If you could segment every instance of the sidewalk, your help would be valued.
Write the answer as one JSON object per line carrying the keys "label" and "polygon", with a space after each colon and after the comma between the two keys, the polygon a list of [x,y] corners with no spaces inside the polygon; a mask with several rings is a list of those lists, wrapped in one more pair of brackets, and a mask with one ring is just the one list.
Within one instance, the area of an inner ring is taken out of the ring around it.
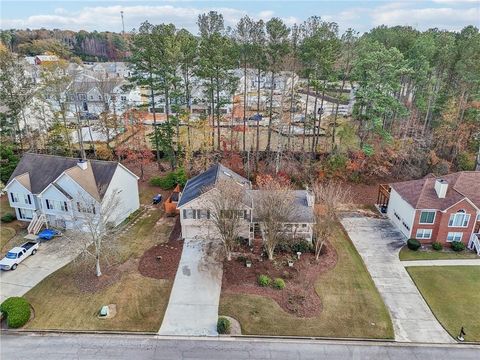
{"label": "sidewalk", "polygon": [[402,265],[406,267],[417,266],[480,266],[480,259],[447,259],[443,260],[419,260],[401,261]]}

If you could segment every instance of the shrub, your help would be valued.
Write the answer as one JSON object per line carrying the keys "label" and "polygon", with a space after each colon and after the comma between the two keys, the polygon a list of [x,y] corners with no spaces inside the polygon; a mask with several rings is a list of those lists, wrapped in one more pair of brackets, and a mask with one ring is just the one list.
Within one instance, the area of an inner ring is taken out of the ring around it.
{"label": "shrub", "polygon": [[258,280],[257,280],[259,285],[263,287],[266,287],[270,285],[271,281],[271,279],[266,275],[259,275]]}
{"label": "shrub", "polygon": [[273,287],[280,290],[281,290],[285,288],[285,281],[281,278],[276,278],[275,280],[274,278]]}
{"label": "shrub", "polygon": [[306,253],[311,252],[312,248],[312,245],[308,242],[304,240],[301,240],[296,242],[291,245],[291,251],[296,254],[297,252]]}
{"label": "shrub", "polygon": [[421,246],[420,242],[417,240],[412,238],[407,241],[407,246],[410,250],[417,251]]}
{"label": "shrub", "polygon": [[30,305],[27,300],[21,297],[10,297],[3,302],[0,306],[0,311],[6,316],[7,320],[7,324],[9,328],[18,328],[26,324],[30,318],[31,310]]}
{"label": "shrub", "polygon": [[434,242],[433,244],[432,242],[432,247],[434,250],[439,251],[443,249],[443,248],[442,244],[438,242]]}
{"label": "shrub", "polygon": [[6,214],[2,216],[0,220],[4,223],[8,223],[14,221],[16,218],[16,216],[11,213],[6,213]]}
{"label": "shrub", "polygon": [[278,253],[284,252],[288,252],[292,251],[291,246],[291,244],[287,241],[283,240],[279,242],[275,248],[275,252]]}
{"label": "shrub", "polygon": [[451,243],[451,247],[453,251],[459,252],[465,250],[465,246],[462,242],[458,241],[454,241]]}
{"label": "shrub", "polygon": [[231,329],[231,324],[230,320],[225,317],[219,317],[217,323],[217,332],[220,334],[229,334]]}
{"label": "shrub", "polygon": [[150,180],[150,184],[154,186],[158,186],[164,190],[168,190],[174,188],[178,183],[180,186],[184,186],[187,180],[187,176],[183,168],[180,168],[175,171],[173,171],[164,176],[156,177],[152,177]]}

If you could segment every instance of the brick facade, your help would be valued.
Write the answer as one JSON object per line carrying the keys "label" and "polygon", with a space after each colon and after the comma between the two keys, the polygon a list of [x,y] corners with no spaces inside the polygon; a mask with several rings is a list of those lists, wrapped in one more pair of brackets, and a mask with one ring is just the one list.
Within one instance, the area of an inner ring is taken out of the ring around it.
{"label": "brick facade", "polygon": [[[467,245],[473,231],[478,225],[476,222],[477,214],[477,209],[468,201],[464,199],[443,212],[438,210],[434,211],[436,212],[434,224],[420,224],[420,215],[422,211],[419,209],[415,210],[415,215],[411,233],[413,238],[415,238],[418,229],[432,229],[432,235],[430,239],[418,239],[421,243],[428,244],[436,241],[443,244],[447,244],[447,234],[450,232],[463,233],[462,242]],[[464,210],[466,214],[470,214],[470,219],[467,227],[449,227],[448,223],[451,215],[456,213],[461,210]],[[424,210],[431,211],[428,208]]]}

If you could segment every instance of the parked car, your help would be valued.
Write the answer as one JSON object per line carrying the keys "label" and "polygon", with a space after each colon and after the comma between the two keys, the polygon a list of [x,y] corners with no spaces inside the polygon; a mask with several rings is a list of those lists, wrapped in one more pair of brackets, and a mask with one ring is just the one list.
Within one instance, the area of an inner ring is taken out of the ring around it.
{"label": "parked car", "polygon": [[20,262],[24,261],[28,256],[33,255],[38,251],[39,245],[37,242],[26,242],[20,246],[12,248],[0,262],[0,270],[15,270]]}

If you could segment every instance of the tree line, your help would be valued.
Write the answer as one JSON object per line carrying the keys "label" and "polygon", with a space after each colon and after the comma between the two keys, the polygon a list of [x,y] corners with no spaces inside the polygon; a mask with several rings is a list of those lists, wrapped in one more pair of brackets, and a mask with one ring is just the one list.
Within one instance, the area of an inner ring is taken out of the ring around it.
{"label": "tree line", "polygon": [[[131,75],[129,83],[147,90],[149,107],[153,114],[154,130],[150,139],[158,162],[163,154],[174,168],[192,160],[192,145],[195,128],[205,135],[201,147],[205,153],[220,152],[229,143],[231,152],[253,152],[254,168],[258,169],[259,152],[272,153],[278,163],[279,155],[293,152],[293,138],[301,139],[301,155],[310,161],[320,154],[328,156],[320,169],[327,173],[338,174],[339,170],[370,175],[397,175],[420,176],[430,171],[441,173],[453,170],[473,169],[480,142],[480,36],[477,27],[469,26],[457,32],[435,29],[421,31],[405,26],[380,26],[362,35],[351,28],[340,34],[338,24],[313,16],[302,23],[289,27],[280,19],[256,20],[244,15],[233,28],[226,26],[222,14],[212,11],[198,16],[198,35],[166,23],[157,25],[146,22],[128,35]],[[3,114],[4,121],[15,119],[11,124],[19,124],[22,108],[30,97],[29,87],[21,79],[9,84],[9,75],[4,75],[0,92],[10,112]],[[221,125],[229,121],[222,112],[222,106],[235,103],[237,97],[243,98],[241,141],[235,147],[221,131]],[[267,119],[265,148],[260,148],[260,126],[258,120],[253,131],[254,145],[247,147],[248,117],[261,114]],[[208,105],[208,111],[196,122],[191,121],[193,90],[198,84],[202,86],[204,103]],[[339,116],[339,106],[347,88],[352,88],[356,95],[351,117]],[[263,91],[258,80],[253,94],[247,93],[247,75],[253,73],[259,78],[264,75],[271,84]],[[287,134],[282,147],[272,145],[272,135],[278,123],[286,126]],[[280,106],[276,105],[274,85],[279,78],[291,81],[283,91]],[[155,106],[161,98],[165,105],[165,121],[158,121],[159,115]],[[327,97],[336,99],[332,115],[324,114]],[[293,127],[301,114],[303,134],[293,133]],[[11,74],[13,65],[0,62],[2,74]],[[247,109],[247,97],[256,100],[256,106]],[[21,141],[22,131],[15,129],[16,139]],[[239,82],[238,72],[243,74],[243,83]],[[185,125],[187,130],[184,137],[181,129]],[[265,106],[260,106],[263,97]]]}

